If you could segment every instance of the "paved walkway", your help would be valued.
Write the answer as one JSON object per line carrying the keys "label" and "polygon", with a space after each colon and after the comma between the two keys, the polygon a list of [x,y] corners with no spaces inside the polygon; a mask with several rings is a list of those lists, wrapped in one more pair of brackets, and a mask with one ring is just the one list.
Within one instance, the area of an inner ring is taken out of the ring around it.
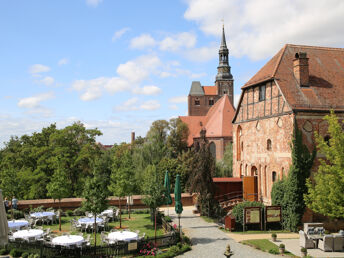
{"label": "paved walkway", "polygon": [[[252,258],[250,257],[259,258],[263,258],[276,257],[276,256],[263,252],[242,244],[238,243],[221,230],[219,230],[217,224],[213,223],[208,223],[198,216],[192,213],[193,207],[184,207],[181,219],[181,225],[186,235],[191,238],[193,245],[192,250],[178,257],[199,258],[222,258],[227,245],[230,244],[232,252],[235,254],[231,257],[238,258]],[[169,208],[169,214],[174,223],[178,225],[178,219],[174,211],[174,208]],[[167,214],[166,210],[165,214]]]}
{"label": "paved walkway", "polygon": [[[245,240],[260,239],[271,239],[271,234],[251,234],[233,233],[227,233],[228,236],[238,242]],[[299,234],[297,233],[277,233],[277,239],[299,239]]]}

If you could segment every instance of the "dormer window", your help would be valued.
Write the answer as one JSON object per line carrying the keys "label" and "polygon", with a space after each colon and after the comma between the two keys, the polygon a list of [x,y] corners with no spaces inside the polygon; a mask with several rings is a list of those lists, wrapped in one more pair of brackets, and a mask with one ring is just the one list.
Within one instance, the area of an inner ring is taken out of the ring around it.
{"label": "dormer window", "polygon": [[196,106],[200,106],[200,100],[195,100],[195,104]]}
{"label": "dormer window", "polygon": [[209,106],[215,105],[214,104],[214,100],[213,99],[209,99]]}
{"label": "dormer window", "polygon": [[265,85],[263,85],[259,87],[259,101],[264,101],[265,99],[266,88]]}

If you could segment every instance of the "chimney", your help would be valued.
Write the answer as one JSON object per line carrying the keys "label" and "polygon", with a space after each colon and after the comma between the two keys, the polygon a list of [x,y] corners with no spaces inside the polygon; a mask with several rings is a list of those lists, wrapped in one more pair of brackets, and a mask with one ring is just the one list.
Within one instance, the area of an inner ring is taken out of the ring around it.
{"label": "chimney", "polygon": [[131,144],[134,144],[135,140],[135,132],[131,132]]}
{"label": "chimney", "polygon": [[298,52],[295,54],[295,58],[293,61],[293,69],[294,75],[300,87],[308,87],[309,85],[309,66],[308,62],[307,53],[305,52]]}

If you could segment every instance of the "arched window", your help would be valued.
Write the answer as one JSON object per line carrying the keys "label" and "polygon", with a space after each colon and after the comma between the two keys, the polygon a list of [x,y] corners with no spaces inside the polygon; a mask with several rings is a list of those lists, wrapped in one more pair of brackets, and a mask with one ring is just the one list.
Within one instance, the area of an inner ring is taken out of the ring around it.
{"label": "arched window", "polygon": [[241,159],[241,140],[240,142],[242,131],[240,124],[237,129],[236,141],[237,149],[237,161],[240,161]]}
{"label": "arched window", "polygon": [[272,182],[275,182],[276,180],[277,173],[274,171],[272,173]]}
{"label": "arched window", "polygon": [[268,139],[267,142],[267,150],[271,150],[272,148],[272,143],[270,139]]}
{"label": "arched window", "polygon": [[216,158],[216,146],[214,142],[211,142],[209,146],[210,150],[211,153],[215,160]]}

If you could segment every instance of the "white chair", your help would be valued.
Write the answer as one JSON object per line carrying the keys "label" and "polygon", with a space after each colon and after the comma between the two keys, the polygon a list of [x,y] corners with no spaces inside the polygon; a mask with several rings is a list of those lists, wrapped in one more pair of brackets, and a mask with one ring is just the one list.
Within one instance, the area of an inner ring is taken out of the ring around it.
{"label": "white chair", "polygon": [[315,248],[315,244],[313,240],[308,238],[307,234],[304,231],[300,230],[299,233],[299,238],[300,246],[308,249],[311,249]]}
{"label": "white chair", "polygon": [[324,239],[319,239],[318,248],[323,251],[327,252],[328,251],[333,251],[333,241],[334,239],[332,235],[326,235],[322,238]]}

